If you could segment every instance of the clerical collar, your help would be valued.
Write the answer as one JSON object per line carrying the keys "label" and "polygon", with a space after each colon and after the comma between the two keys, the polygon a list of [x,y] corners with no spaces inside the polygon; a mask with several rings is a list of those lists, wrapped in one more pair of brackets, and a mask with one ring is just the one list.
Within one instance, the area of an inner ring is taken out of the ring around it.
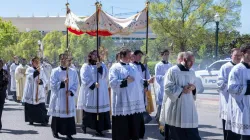
{"label": "clerical collar", "polygon": [[34,67],[32,67],[36,70],[38,68]]}
{"label": "clerical collar", "polygon": [[230,61],[232,65],[236,66],[234,65],[237,65],[231,61]]}
{"label": "clerical collar", "polygon": [[189,71],[189,69],[188,69],[181,64],[177,64],[177,65],[180,69],[182,71]]}
{"label": "clerical collar", "polygon": [[250,68],[249,64],[245,62],[240,62],[248,69],[250,69]]}
{"label": "clerical collar", "polygon": [[123,65],[128,65],[128,64],[120,61],[120,64]]}
{"label": "clerical collar", "polygon": [[89,60],[89,64],[92,65],[96,65],[96,61],[94,60]]}
{"label": "clerical collar", "polygon": [[64,67],[60,66],[61,70],[65,71],[66,69],[67,71],[67,67]]}
{"label": "clerical collar", "polygon": [[19,65],[19,63],[15,63],[15,65]]}
{"label": "clerical collar", "polygon": [[168,62],[164,60],[160,61],[164,64],[168,64]]}
{"label": "clerical collar", "polygon": [[142,63],[140,62],[134,61],[134,64],[139,65]]}

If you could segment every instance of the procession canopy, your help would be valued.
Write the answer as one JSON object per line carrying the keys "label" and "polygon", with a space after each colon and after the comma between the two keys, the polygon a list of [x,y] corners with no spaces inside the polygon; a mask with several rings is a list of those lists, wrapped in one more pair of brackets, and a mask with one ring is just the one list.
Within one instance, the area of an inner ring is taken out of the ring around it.
{"label": "procession canopy", "polygon": [[101,5],[92,16],[81,18],[76,15],[68,9],[68,12],[67,12],[65,24],[70,32],[79,35],[86,33],[92,36],[96,36],[97,31],[97,26],[96,22],[97,16],[96,12],[98,12],[99,18],[98,32],[99,36],[111,36],[117,34],[124,35],[128,35],[140,29],[146,28],[147,26],[147,7],[140,12],[128,18],[118,18],[114,17],[103,11],[102,12]]}

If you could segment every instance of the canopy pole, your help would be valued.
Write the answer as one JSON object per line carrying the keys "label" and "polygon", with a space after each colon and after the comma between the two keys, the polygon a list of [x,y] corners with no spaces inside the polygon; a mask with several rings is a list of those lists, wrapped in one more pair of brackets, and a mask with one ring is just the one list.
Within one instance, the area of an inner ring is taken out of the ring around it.
{"label": "canopy pole", "polygon": [[[148,37],[149,23],[149,6],[150,2],[148,1],[147,0],[146,7],[146,25],[147,23],[146,28],[146,55],[145,59],[147,59],[148,49]],[[147,73],[145,71],[145,79],[148,78],[146,77]],[[147,67],[147,60],[145,66],[146,64],[146,69]]]}
{"label": "canopy pole", "polygon": [[[68,26],[66,29],[66,49],[67,55],[66,53],[67,57],[69,57],[70,54],[69,49],[69,41]],[[69,113],[69,100],[67,94],[69,89],[69,85],[67,82],[66,87],[66,110],[67,116]],[[69,14],[70,10],[69,8],[69,4],[67,0],[66,7],[66,15]],[[70,66],[67,66],[66,75],[67,80],[69,77],[68,73],[69,69]]]}
{"label": "canopy pole", "polygon": [[[97,58],[98,58],[97,62],[101,61],[100,60],[99,55],[99,15],[100,7],[100,3],[98,1],[95,3],[96,7],[96,28],[97,26],[96,31],[96,42]],[[97,90],[97,102],[96,100],[97,104],[97,121],[99,121],[99,88],[95,89]],[[99,83],[99,80],[98,71],[96,68],[97,72],[96,70],[97,74],[97,83]]]}

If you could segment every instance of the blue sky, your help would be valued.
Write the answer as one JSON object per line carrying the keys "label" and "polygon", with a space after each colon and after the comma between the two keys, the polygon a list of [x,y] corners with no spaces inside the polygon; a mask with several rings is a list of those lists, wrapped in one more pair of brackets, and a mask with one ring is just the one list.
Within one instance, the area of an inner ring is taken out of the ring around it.
{"label": "blue sky", "polygon": [[[51,15],[49,16],[65,15],[66,10],[65,9],[65,4],[67,0],[0,0],[1,4],[0,5],[0,17],[14,17],[18,15],[21,17],[25,17],[34,15],[35,16],[44,16]],[[113,12],[114,14],[136,12],[142,10],[145,6],[145,0],[102,0],[103,8],[103,10],[109,13],[112,13],[112,6],[113,8]],[[71,10],[77,15],[82,16],[88,15],[92,14],[95,10],[95,8],[94,4],[97,0],[69,0]],[[249,17],[250,9],[250,0],[241,0],[242,2],[242,6],[241,17],[242,27],[238,29],[242,34],[246,34],[246,33],[250,34],[250,15]]]}

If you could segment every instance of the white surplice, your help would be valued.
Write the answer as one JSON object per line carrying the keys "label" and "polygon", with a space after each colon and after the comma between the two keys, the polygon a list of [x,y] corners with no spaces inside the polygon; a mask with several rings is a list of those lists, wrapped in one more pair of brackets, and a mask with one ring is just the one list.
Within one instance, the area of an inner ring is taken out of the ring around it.
{"label": "white surplice", "polygon": [[156,92],[155,90],[156,94],[155,92],[156,98],[156,104],[158,105],[162,105],[162,103],[164,92],[164,76],[167,72],[170,67],[172,67],[172,64],[170,63],[165,64],[161,61],[162,62],[158,62],[155,66],[155,76]]}
{"label": "white surplice", "polygon": [[27,65],[23,66],[21,63],[16,69],[15,72],[16,86],[16,90],[17,100],[20,100],[18,101],[22,100],[24,88],[25,87],[26,75],[25,73],[27,69],[28,68],[30,67]]}
{"label": "white surplice", "polygon": [[[74,117],[76,113],[75,110],[75,97],[73,96],[68,96],[68,113],[67,115],[66,108],[66,86],[65,84],[65,88],[60,88],[61,82],[63,82],[66,78],[66,70],[62,70],[61,67],[57,67],[52,70],[50,81],[51,91],[51,95],[49,107],[48,111],[48,115],[56,117],[65,118],[67,118]],[[68,79],[69,77],[68,90],[70,91],[75,95],[77,90],[78,82],[78,76],[75,70],[74,70],[70,68],[68,70]]]}
{"label": "white surplice", "polygon": [[[90,89],[91,86],[97,82],[97,66],[95,65],[83,64],[83,65],[80,71],[81,83],[80,93],[79,94],[77,106],[78,109],[82,109],[87,112],[93,113],[97,113],[97,88],[94,88],[94,90]],[[99,95],[98,96],[99,99],[98,104],[99,111],[100,113],[110,111],[110,105],[108,89],[107,83],[106,79],[108,75],[108,70],[104,63],[101,63],[102,69],[103,69],[103,73],[102,74],[98,73],[98,81],[99,85],[98,92]]]}
{"label": "white surplice", "polygon": [[[144,97],[142,93],[144,88],[143,89],[143,84],[144,82],[138,69],[135,65],[131,64],[123,65],[120,63],[115,63],[110,69],[109,76],[109,80],[111,88],[111,95],[112,111],[112,115],[115,116],[124,115],[122,116],[130,115],[136,113],[141,113],[145,111]],[[135,81],[132,82],[127,84],[127,87],[123,87],[121,88],[120,86],[123,80],[127,78],[129,76],[130,76],[134,77]]]}
{"label": "white surplice", "polygon": [[226,64],[222,65],[222,68],[221,66],[220,72],[218,76],[218,80],[217,84],[219,89],[220,100],[219,115],[221,119],[226,120],[228,119],[228,115],[227,117],[228,111],[228,103],[230,102],[229,98],[228,87],[227,88],[228,84],[228,77],[231,70],[234,66],[235,65],[231,62],[227,62]]}
{"label": "white surplice", "polygon": [[[47,62],[43,62],[42,65],[41,65],[48,80],[49,79],[50,79],[51,74],[52,70],[52,66],[48,63]],[[50,82],[48,82],[48,86],[47,84],[48,87],[48,90],[50,90]],[[48,91],[47,90],[47,92],[48,92]]]}
{"label": "white surplice", "polygon": [[[169,125],[182,128],[197,128],[198,126],[198,116],[195,104],[196,95],[197,93],[201,93],[204,89],[201,83],[201,81],[196,78],[194,71],[191,70],[187,71],[181,71],[179,67],[177,66],[178,65],[171,67],[168,71],[165,77],[164,87],[165,91],[164,99],[163,100],[165,103],[163,108],[161,109],[165,110],[161,116],[160,122],[164,122]],[[196,86],[196,94],[194,95],[191,93],[185,94],[181,94],[184,86],[188,85],[188,83],[193,84]],[[163,121],[161,120],[165,118]]]}
{"label": "white surplice", "polygon": [[246,69],[248,68],[242,63],[240,63],[235,66],[234,66],[229,75],[228,84],[228,91],[231,96],[232,96],[231,101],[231,109],[232,107],[230,121],[229,119],[226,123],[226,129],[228,129],[236,133],[237,134],[246,135],[250,135],[250,95],[244,95],[246,94],[247,86],[247,80],[250,80],[250,69]]}
{"label": "white surplice", "polygon": [[[26,71],[26,80],[25,85],[24,92],[23,96],[22,101],[23,102],[35,105],[46,102],[45,101],[45,88],[48,82],[48,80],[45,75],[43,69],[40,70],[40,74],[34,78],[33,75],[35,71],[36,70],[32,67],[28,67]],[[43,84],[41,85],[37,85],[37,84],[38,76],[41,81],[42,79]],[[38,87],[38,101],[36,101],[37,89]]]}
{"label": "white surplice", "polygon": [[10,67],[10,72],[11,80],[11,84],[10,91],[16,91],[16,85],[15,72],[16,68],[20,65],[18,64],[12,63]]}

